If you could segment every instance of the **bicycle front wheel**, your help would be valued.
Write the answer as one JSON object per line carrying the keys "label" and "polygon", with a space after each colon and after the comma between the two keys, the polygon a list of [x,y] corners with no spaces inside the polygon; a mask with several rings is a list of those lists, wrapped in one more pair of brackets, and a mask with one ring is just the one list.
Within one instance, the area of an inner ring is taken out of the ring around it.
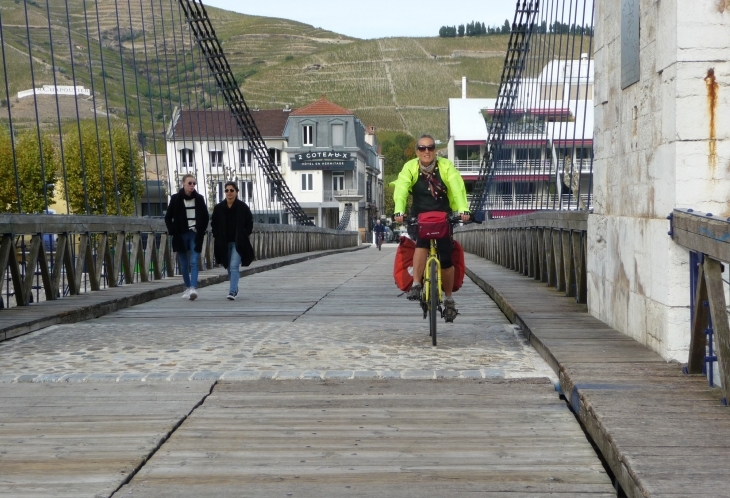
{"label": "bicycle front wheel", "polygon": [[430,264],[429,271],[430,284],[429,287],[429,317],[430,333],[433,346],[437,346],[437,323],[438,319],[437,315],[438,311],[439,297],[438,267],[436,261],[432,260]]}

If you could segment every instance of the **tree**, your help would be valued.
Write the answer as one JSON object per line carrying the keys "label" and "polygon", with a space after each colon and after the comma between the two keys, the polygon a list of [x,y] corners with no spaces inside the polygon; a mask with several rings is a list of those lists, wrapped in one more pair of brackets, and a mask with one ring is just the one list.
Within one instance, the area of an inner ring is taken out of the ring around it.
{"label": "tree", "polygon": [[502,27],[502,33],[505,34],[509,34],[511,31],[511,26],[509,20],[506,19],[504,24]]}
{"label": "tree", "polygon": [[415,157],[415,142],[414,138],[407,134],[403,133],[398,133],[391,138],[381,143],[381,152],[385,158],[385,167],[384,176],[394,176],[398,174],[406,161]]}
{"label": "tree", "polygon": [[68,190],[69,201],[74,212],[90,214],[117,214],[117,198],[119,205],[119,214],[128,216],[134,214],[137,200],[142,198],[144,192],[142,160],[139,149],[133,140],[131,149],[127,129],[121,126],[112,127],[111,144],[107,133],[101,133],[97,144],[97,133],[93,123],[84,123],[81,128],[81,145],[77,133],[72,133],[64,140],[66,155],[67,183],[64,187]]}
{"label": "tree", "polygon": [[463,37],[465,33],[465,26],[462,24],[458,26],[458,35],[459,37]]}
{"label": "tree", "polygon": [[[51,139],[42,134],[39,148],[37,131],[33,130],[22,133],[16,140],[15,145],[16,162],[14,166],[10,136],[7,131],[0,136],[0,211],[18,213],[22,207],[22,213],[44,213],[47,207],[46,202],[50,203],[55,194],[55,186],[57,182],[58,160],[56,149]],[[16,167],[19,192],[16,187]],[[18,201],[18,194],[20,194],[20,207]],[[45,195],[43,195],[45,185]]]}

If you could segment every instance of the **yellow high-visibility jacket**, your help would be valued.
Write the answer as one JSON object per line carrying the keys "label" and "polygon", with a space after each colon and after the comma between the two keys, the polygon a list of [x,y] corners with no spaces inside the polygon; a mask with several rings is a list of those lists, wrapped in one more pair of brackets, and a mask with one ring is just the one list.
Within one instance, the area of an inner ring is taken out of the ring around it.
{"label": "yellow high-visibility jacket", "polygon": [[[468,206],[465,187],[462,176],[450,160],[443,158],[437,158],[440,176],[447,189],[447,195],[452,211],[461,213],[468,212]],[[417,181],[419,174],[419,170],[418,157],[405,163],[397,179],[390,184],[395,187],[394,192],[395,213],[403,213],[405,209],[407,200],[413,186]]]}

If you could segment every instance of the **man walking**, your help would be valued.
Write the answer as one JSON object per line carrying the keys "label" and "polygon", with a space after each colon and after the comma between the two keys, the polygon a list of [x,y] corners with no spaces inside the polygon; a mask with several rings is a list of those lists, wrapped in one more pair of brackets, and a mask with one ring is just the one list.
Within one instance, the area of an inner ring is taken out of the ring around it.
{"label": "man walking", "polygon": [[[165,218],[166,225],[169,233],[172,237],[172,246],[174,251],[178,253],[181,271],[186,289],[182,295],[183,299],[195,300],[198,296],[197,290],[200,255],[202,251],[204,237],[208,226],[209,214],[203,196],[196,192],[196,180],[193,175],[187,174],[182,178],[183,186],[177,193],[172,195]],[[190,257],[187,256],[190,250]]]}

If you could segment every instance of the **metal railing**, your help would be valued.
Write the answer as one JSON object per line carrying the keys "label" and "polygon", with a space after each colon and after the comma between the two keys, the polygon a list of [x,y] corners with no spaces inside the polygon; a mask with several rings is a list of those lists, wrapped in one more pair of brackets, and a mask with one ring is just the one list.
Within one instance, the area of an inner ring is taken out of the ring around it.
{"label": "metal railing", "polygon": [[[22,306],[119,286],[147,282],[179,275],[178,263],[163,219],[151,218],[41,215],[0,215],[0,281],[2,288],[0,295],[0,309]],[[353,247],[358,244],[358,233],[313,227],[286,225],[255,224],[250,240],[258,260],[314,251]],[[200,262],[200,269],[212,269],[216,263],[213,252],[213,238],[209,230],[205,237]]]}
{"label": "metal railing", "polygon": [[724,404],[730,399],[730,324],[725,294],[727,281],[723,279],[726,264],[730,261],[730,219],[722,218],[708,214],[695,212],[691,209],[675,209],[670,216],[670,229],[669,234],[676,243],[689,250],[690,258],[689,268],[691,333],[688,360],[685,372],[692,374],[706,373],[711,386],[715,384],[715,367],[718,366],[718,372],[724,392]]}

